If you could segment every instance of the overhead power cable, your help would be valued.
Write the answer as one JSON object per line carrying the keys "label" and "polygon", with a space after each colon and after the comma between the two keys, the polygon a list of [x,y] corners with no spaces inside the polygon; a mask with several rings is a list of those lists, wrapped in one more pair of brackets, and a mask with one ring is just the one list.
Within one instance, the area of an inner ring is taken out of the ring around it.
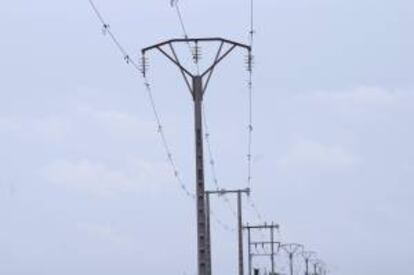
{"label": "overhead power cable", "polygon": [[[203,109],[203,121],[205,132],[205,140],[206,142],[210,168],[212,176],[212,180],[214,184],[216,189],[219,190],[221,189],[217,175],[216,168],[216,160],[215,160],[212,148],[211,136],[211,132],[210,132],[206,114],[204,107]],[[225,194],[224,194],[219,197],[222,197],[224,201],[227,205],[234,217],[238,217],[236,212],[232,206],[230,201],[227,195]]]}
{"label": "overhead power cable", "polygon": [[[179,0],[171,0],[170,3],[171,7],[176,11],[177,16],[183,35],[184,38],[187,39],[189,38],[188,32],[185,24],[184,21],[183,15],[180,8],[179,4]],[[200,72],[199,59],[199,49],[197,45],[192,46],[189,41],[187,44],[189,49],[190,54],[193,56],[193,60],[196,67],[196,69],[198,73]]]}
{"label": "overhead power cable", "polygon": [[255,14],[254,5],[254,0],[250,0],[250,29],[249,33],[250,41],[250,46],[253,47],[254,45],[254,40],[255,32],[254,25],[255,21],[254,20],[254,12]]}
{"label": "overhead power cable", "polygon": [[[211,135],[207,121],[206,113],[203,107],[203,122],[205,130],[205,142],[206,142],[210,168],[214,185],[217,190],[221,189],[217,175],[216,168],[216,163],[213,152],[211,140]],[[170,5],[175,9],[183,34],[184,38],[188,38],[189,36],[186,28],[181,10],[179,6],[179,0],[171,0]],[[231,205],[230,201],[227,195],[223,194],[224,195],[220,196],[229,208],[234,217],[238,217],[236,212]],[[192,47],[189,42],[188,45],[190,50],[190,54],[194,55],[198,55],[198,53],[192,51]],[[196,62],[195,63],[197,67],[197,72],[200,72],[199,64],[200,63]],[[193,50],[198,51],[197,47]],[[199,58],[194,58],[197,59]]]}
{"label": "overhead power cable", "polygon": [[[247,61],[247,67],[249,75],[248,80],[248,124],[247,129],[248,133],[247,150],[247,184],[249,188],[252,188],[253,173],[253,134],[254,130],[253,121],[253,92],[254,88],[253,79],[253,72],[254,58],[253,54],[255,29],[254,28],[254,0],[250,0],[250,25],[248,33],[249,35],[249,42],[251,49]],[[258,208],[256,203],[250,195],[248,201],[250,206],[253,210],[257,219],[261,222],[263,222],[263,217]]]}
{"label": "overhead power cable", "polygon": [[142,69],[135,60],[131,58],[129,54],[121,44],[111,29],[109,24],[107,23],[95,4],[92,0],[88,0],[94,12],[101,23],[103,27],[103,33],[108,34],[111,39],[120,52],[123,56],[124,60],[127,64],[132,65],[135,70],[143,77],[143,83],[147,92],[152,110],[154,115],[157,126],[157,131],[160,136],[161,140],[167,156],[169,163],[174,173],[174,176],[178,182],[179,186],[185,193],[189,197],[194,198],[195,196],[187,187],[182,180],[180,175],[172,153],[165,133],[162,125],[162,121],[157,108],[150,83],[147,77],[142,74]]}
{"label": "overhead power cable", "polygon": [[171,0],[170,4],[176,11],[180,25],[184,35],[184,38],[188,38],[188,34],[187,29],[184,23],[183,17],[178,3],[180,1],[178,0]]}
{"label": "overhead power cable", "polygon": [[[158,134],[159,134],[169,162],[175,177],[181,189],[190,199],[195,200],[195,195],[191,192],[189,190],[181,178],[175,161],[171,152],[169,144],[163,128],[161,119],[155,101],[150,83],[147,77],[144,73],[146,64],[144,59],[141,67],[133,58],[132,58],[119,41],[112,31],[110,25],[106,23],[103,17],[92,0],[88,0],[94,12],[102,25],[102,31],[104,35],[108,35],[111,39],[121,54],[124,60],[128,65],[132,65],[135,70],[140,73],[143,79],[143,83],[147,92],[152,110],[156,121]],[[252,144],[253,122],[252,116],[253,80],[252,65],[253,61],[253,57],[250,52],[248,61],[249,71],[249,130],[248,155],[249,165],[248,178],[249,188],[252,178],[251,174],[252,150]],[[230,227],[220,219],[213,213],[211,213],[213,219],[217,225],[230,232],[235,232],[234,228]],[[250,45],[253,46],[254,38],[253,2],[253,0],[251,0],[251,25],[249,33],[250,33]],[[262,216],[258,210],[256,205],[251,198],[250,205],[255,211],[259,219],[262,220]],[[324,265],[322,262],[318,260],[317,264],[321,269]],[[182,17],[181,13],[178,11],[181,19],[179,20],[183,23]],[[216,176],[212,176],[217,180],[216,172],[211,172]],[[211,159],[214,164],[214,158],[211,152]],[[183,26],[184,33],[186,33],[184,23]],[[204,121],[205,125],[207,125],[206,120]],[[207,129],[208,137],[210,135]]]}
{"label": "overhead power cable", "polygon": [[[248,86],[248,128],[247,168],[247,182],[248,188],[251,188],[252,178],[252,169],[253,157],[252,153],[253,145],[253,83],[253,55],[251,51],[247,58],[247,69],[249,73]],[[215,187],[220,189],[216,171],[216,162],[213,153],[211,138],[211,134],[208,129],[207,118],[205,112],[203,114],[206,131],[205,139],[207,145],[210,168],[212,175]],[[175,9],[177,16],[184,38],[188,38],[189,37],[188,33],[179,4],[179,0],[171,0],[170,5]],[[250,26],[249,33],[249,43],[252,49],[253,48],[255,31],[254,28],[254,0],[250,0]],[[260,222],[263,222],[263,218],[256,204],[249,195],[248,203],[253,210],[255,215]],[[238,215],[232,207],[228,197],[224,195],[223,198],[224,202],[228,205],[233,215]],[[194,54],[192,50],[192,46],[188,43],[191,54]],[[199,65],[196,61],[197,69],[199,72]]]}
{"label": "overhead power cable", "polygon": [[[153,113],[157,126],[157,132],[159,135],[170,165],[174,176],[182,192],[188,197],[193,200],[195,200],[195,194],[191,192],[182,179],[177,166],[164,130],[162,122],[154,97],[152,88],[147,76],[143,72],[146,65],[144,59],[142,66],[137,63],[125,49],[119,41],[109,25],[104,18],[98,9],[96,5],[93,0],[88,0],[96,16],[102,25],[102,32],[104,35],[108,35],[121,54],[124,60],[127,64],[132,66],[142,77],[144,86],[148,96]],[[228,226],[216,216],[212,214],[214,221],[225,230],[232,232],[233,229],[229,226]]]}

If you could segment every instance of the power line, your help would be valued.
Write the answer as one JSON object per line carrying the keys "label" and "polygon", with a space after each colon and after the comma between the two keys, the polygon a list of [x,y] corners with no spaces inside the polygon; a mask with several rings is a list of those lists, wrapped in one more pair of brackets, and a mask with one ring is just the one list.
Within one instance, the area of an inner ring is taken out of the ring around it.
{"label": "power line", "polygon": [[[251,50],[247,58],[247,69],[249,73],[248,88],[248,127],[247,162],[247,184],[248,188],[251,188],[252,178],[252,171],[253,157],[252,153],[253,145],[253,88],[253,66],[254,58]],[[206,134],[205,138],[208,151],[209,162],[214,184],[216,188],[220,189],[218,182],[216,170],[216,162],[214,158],[210,136],[211,134],[208,129],[207,118],[205,112],[203,112],[203,118],[206,129]],[[185,39],[189,37],[188,33],[179,4],[179,0],[171,0],[171,5],[175,10]],[[250,19],[249,42],[251,49],[253,49],[255,31],[254,28],[254,0],[250,0]],[[248,199],[249,204],[258,220],[263,223],[263,218],[256,204],[250,196]],[[229,207],[234,216],[236,216],[236,212],[232,207],[227,197],[223,195],[223,200]],[[194,54],[191,45],[188,43],[191,54]],[[199,71],[199,62],[194,62],[197,66],[197,71]]]}
{"label": "power line", "polygon": [[[218,179],[216,169],[216,163],[213,152],[212,148],[211,137],[211,133],[209,130],[206,113],[203,107],[203,123],[206,131],[205,136],[205,140],[206,142],[210,168],[211,173],[213,182],[217,190],[221,189]],[[189,38],[188,32],[186,26],[184,22],[183,15],[179,6],[179,0],[171,0],[170,4],[175,10],[185,39]],[[199,53],[196,53],[199,51],[197,44],[193,50],[189,41],[188,43],[189,49],[191,54],[193,55],[196,66],[198,72],[200,71],[199,62],[197,62],[198,57]],[[237,213],[232,207],[228,197],[224,194],[222,197],[224,201],[227,205],[234,217],[237,217]]]}
{"label": "power line", "polygon": [[189,38],[186,26],[185,26],[182,14],[178,3],[180,1],[178,0],[171,0],[170,4],[171,6],[171,7],[175,8],[175,10],[177,14],[180,25],[184,36],[184,38]]}
{"label": "power line", "polygon": [[[128,52],[122,45],[99,10],[96,5],[92,0],[88,0],[96,16],[102,25],[102,31],[104,35],[108,35],[121,54],[125,62],[133,67],[143,78],[143,83],[149,99],[150,104],[157,126],[157,132],[159,135],[169,163],[179,187],[184,194],[189,198],[195,201],[195,194],[191,192],[182,179],[167,138],[155,100],[153,93],[152,87],[148,78],[144,72],[146,66],[145,59],[142,60],[143,64],[139,65],[131,56]],[[221,220],[212,212],[212,216],[217,225],[230,232],[234,232],[234,229],[229,226]]]}
{"label": "power line", "polygon": [[[253,173],[253,134],[254,130],[253,121],[253,98],[254,90],[253,75],[254,55],[253,57],[254,36],[255,32],[254,27],[254,0],[250,0],[250,25],[248,33],[249,33],[249,42],[251,49],[248,55],[247,60],[247,69],[249,74],[248,79],[248,124],[247,128],[248,132],[247,153],[247,182],[248,188],[252,188]],[[249,204],[258,220],[261,222],[264,222],[263,217],[256,204],[250,196],[249,198]]]}
{"label": "power line", "polygon": [[[207,147],[207,151],[208,155],[210,168],[212,176],[212,180],[217,190],[221,190],[221,189],[217,175],[216,168],[216,163],[213,152],[212,148],[211,135],[208,124],[205,110],[203,107],[203,120],[205,132],[205,139]],[[229,200],[227,195],[223,193],[220,197],[221,197],[226,204],[230,210],[234,217],[238,217],[236,212],[231,205],[230,200]]]}
{"label": "power line", "polygon": [[[252,145],[253,123],[253,60],[253,56],[250,50],[247,62],[247,67],[249,74],[248,88],[249,92],[248,101],[248,111],[249,115],[248,130],[248,151],[247,155],[248,161],[248,183],[247,181],[248,188],[251,188],[252,174]],[[205,138],[208,151],[209,162],[214,184],[218,190],[220,188],[216,171],[216,162],[214,158],[210,136],[211,134],[208,128],[207,117],[203,108],[203,119],[206,130]],[[183,33],[184,38],[188,38],[189,36],[186,28],[181,10],[179,6],[179,0],[171,0],[171,6],[174,7]],[[250,40],[249,42],[251,47],[253,46],[254,34],[254,6],[253,0],[251,0],[250,25]],[[263,218],[251,197],[249,197],[248,201],[259,221],[263,222]],[[223,200],[228,206],[234,217],[237,216],[236,212],[231,206],[230,202],[226,195],[223,195]],[[199,71],[199,66],[198,62],[194,62],[197,64],[197,71]],[[194,54],[191,49],[191,45],[188,43],[191,53]]]}
{"label": "power line", "polygon": [[253,47],[254,43],[255,30],[254,25],[255,21],[254,20],[255,9],[254,8],[254,0],[250,0],[250,29],[249,34],[250,42],[250,46]]}
{"label": "power line", "polygon": [[[186,26],[184,22],[183,14],[182,13],[179,4],[179,0],[171,0],[170,5],[175,9],[176,13],[183,35],[184,39],[188,39],[189,37],[188,32]],[[199,54],[199,49],[197,45],[193,46],[189,43],[191,42],[187,42],[187,43],[190,53],[193,57],[194,64],[196,68],[197,72],[201,71],[200,70],[200,67],[198,62]]]}
{"label": "power line", "polygon": [[[195,195],[190,191],[184,183],[180,175],[175,161],[167,139],[159,112],[156,105],[151,85],[147,77],[143,72],[143,68],[139,66],[137,62],[133,59],[121,44],[111,29],[109,24],[107,23],[95,4],[92,0],[88,0],[95,14],[99,20],[103,27],[103,33],[108,34],[111,39],[115,45],[121,53],[126,63],[133,66],[133,67],[143,78],[143,83],[148,96],[151,107],[157,126],[157,132],[159,135],[170,165],[180,188],[187,196],[194,199]],[[143,67],[147,64],[142,64]]]}
{"label": "power line", "polygon": [[[191,192],[182,179],[180,174],[166,135],[164,129],[163,125],[154,97],[152,87],[145,73],[143,73],[146,66],[147,65],[145,59],[142,60],[141,66],[136,62],[122,45],[117,37],[112,30],[110,25],[106,21],[94,2],[93,0],[88,0],[95,14],[102,25],[102,31],[104,35],[108,35],[121,54],[125,62],[133,67],[143,78],[143,83],[149,99],[151,107],[157,126],[157,132],[159,135],[169,163],[179,187],[186,196],[192,199],[195,199],[195,194]],[[252,159],[251,154],[251,144],[253,128],[252,123],[252,70],[251,58],[248,64],[250,78],[249,85],[249,140],[248,159],[249,163],[248,182],[248,186],[251,187],[251,163]],[[263,217],[259,211],[257,206],[250,196],[248,201],[255,214],[260,221],[263,221]],[[220,220],[216,215],[212,214],[217,224],[227,231],[235,231],[230,227]],[[229,207],[234,216],[236,212],[231,207],[227,197],[223,197],[223,199]],[[187,36],[185,25],[183,24],[184,35]],[[181,18],[180,22],[183,22],[181,13],[179,13]],[[213,156],[211,159],[214,162]]]}
{"label": "power line", "polygon": [[[179,186],[186,196],[193,200],[197,198],[187,187],[181,177],[164,130],[162,122],[154,97],[152,88],[145,71],[147,65],[144,57],[142,60],[142,65],[138,64],[125,49],[119,41],[111,29],[111,26],[107,23],[95,4],[92,0],[88,0],[95,14],[102,25],[102,31],[104,35],[108,35],[121,54],[125,62],[130,65],[142,76],[144,85],[148,95],[151,107],[157,126],[157,131],[161,139],[169,163]],[[250,189],[252,178],[252,169],[253,113],[253,59],[252,50],[249,51],[248,62],[249,79],[248,83],[249,93],[248,99],[249,111],[248,140],[248,185]],[[207,129],[206,140],[208,144],[212,170],[213,178],[217,188],[219,188],[215,166],[215,162],[211,147],[210,133]],[[250,27],[250,49],[254,48],[253,47],[255,30],[254,29],[254,9],[253,0],[251,0]],[[231,232],[235,232],[235,229],[229,226],[220,219],[213,213],[210,212],[216,224],[225,230]],[[177,4],[176,9],[185,38],[187,39],[188,35],[186,30],[181,12]],[[260,221],[262,216],[252,198],[249,198],[249,204],[255,212]],[[191,45],[189,41],[188,44],[198,70],[198,59],[199,55],[197,45],[194,54],[191,50]],[[203,112],[204,124],[208,130],[206,115]],[[315,263],[315,273],[317,266]]]}

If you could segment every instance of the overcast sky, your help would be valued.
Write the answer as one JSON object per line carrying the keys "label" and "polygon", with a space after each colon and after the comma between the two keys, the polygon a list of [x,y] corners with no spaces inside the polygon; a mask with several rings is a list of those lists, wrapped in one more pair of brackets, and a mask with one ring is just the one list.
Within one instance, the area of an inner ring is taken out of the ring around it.
{"label": "overcast sky", "polygon": [[[33,1],[16,0],[1,2],[0,80],[0,274],[14,275],[161,274],[196,274],[195,203],[184,194],[175,180],[157,132],[157,127],[142,81],[133,69],[125,63],[108,37],[102,34],[101,27],[87,1]],[[409,0],[300,0],[284,1],[256,0],[255,18],[256,28],[254,87],[253,199],[266,220],[280,223],[282,242],[298,242],[315,251],[328,265],[333,275],[412,275],[414,233],[414,185],[414,93],[414,2]],[[217,70],[206,94],[205,106],[220,187],[246,188],[246,154],[248,106],[247,74],[242,51],[236,51]],[[150,56],[149,75],[165,131],[184,183],[194,191],[194,155],[192,101],[179,72],[161,55],[155,53]],[[176,14],[167,0],[136,1],[126,0],[96,0],[97,5],[124,46],[137,59],[141,48],[168,38],[183,36]],[[190,36],[220,36],[246,43],[249,29],[249,1],[200,1],[180,0],[181,11]],[[237,267],[236,234],[214,222],[213,230],[214,270],[216,275],[235,274]],[[236,226],[236,220],[222,199],[216,198],[212,202],[215,216],[231,227]],[[251,208],[246,205],[245,222],[258,223]],[[286,273],[286,256],[277,257],[277,268]],[[203,62],[209,62],[212,48],[204,47]],[[207,188],[213,188],[212,177],[206,163]],[[256,265],[268,268],[264,260]]]}

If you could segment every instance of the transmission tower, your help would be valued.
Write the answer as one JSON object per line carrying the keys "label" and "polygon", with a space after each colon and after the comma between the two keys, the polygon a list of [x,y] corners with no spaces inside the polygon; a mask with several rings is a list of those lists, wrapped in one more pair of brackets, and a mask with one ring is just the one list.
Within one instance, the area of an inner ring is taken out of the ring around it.
{"label": "transmission tower", "polygon": [[312,265],[313,263],[314,275],[326,275],[328,273],[327,270],[325,263],[322,260],[318,259],[311,259]]}
{"label": "transmission tower", "polygon": [[287,253],[289,257],[289,261],[290,275],[293,275],[294,273],[294,266],[293,264],[294,256],[302,252],[304,247],[302,246],[304,245],[294,243],[290,243],[288,244],[284,244],[282,245],[282,249]]}
{"label": "transmission tower", "polygon": [[[275,251],[275,245],[277,245],[277,253],[280,247],[280,242],[276,242],[274,239],[275,228],[277,230],[281,227],[277,224],[271,223],[270,225],[266,224],[260,225],[247,225],[242,228],[247,230],[248,236],[248,257],[249,275],[252,275],[252,265],[254,256],[269,256],[271,263],[271,271],[273,275],[275,272],[275,265],[274,261]],[[253,230],[270,230],[270,241],[264,242],[254,242],[251,238],[251,234]],[[258,245],[266,246],[264,245],[270,245],[271,253],[264,253],[256,254],[252,252],[251,248]]]}
{"label": "transmission tower", "polygon": [[316,255],[316,252],[310,251],[303,251],[302,254],[303,257],[305,262],[305,275],[311,275],[309,270],[309,266],[311,259],[314,259]]}
{"label": "transmission tower", "polygon": [[[247,50],[248,54],[248,64],[251,65],[251,47],[246,45],[222,38],[185,38],[181,39],[174,39],[165,41],[146,48],[142,49],[143,61],[142,71],[145,76],[146,68],[145,60],[146,53],[152,50],[156,50],[160,52],[169,60],[178,67],[192,96],[194,104],[195,149],[196,159],[196,196],[197,230],[198,266],[198,275],[209,275],[211,271],[211,267],[208,254],[209,250],[206,208],[204,173],[203,135],[202,112],[202,106],[203,98],[216,66],[231,53],[234,49],[239,48]],[[195,45],[194,49],[193,58],[194,62],[198,64],[200,58],[199,45],[203,43],[207,44],[218,44],[218,49],[215,58],[210,66],[203,72],[191,72],[187,67],[186,69],[176,53],[175,46],[180,45],[189,46],[191,43]],[[228,49],[224,50],[225,46]]]}

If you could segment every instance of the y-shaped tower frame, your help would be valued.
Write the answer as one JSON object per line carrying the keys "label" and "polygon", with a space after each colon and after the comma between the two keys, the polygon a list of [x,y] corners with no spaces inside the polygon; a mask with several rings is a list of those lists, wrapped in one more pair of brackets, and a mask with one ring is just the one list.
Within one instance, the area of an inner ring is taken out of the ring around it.
{"label": "y-shaped tower frame", "polygon": [[316,252],[310,251],[303,251],[302,254],[302,256],[305,262],[305,275],[310,275],[309,264],[310,266],[310,261],[316,257]]}
{"label": "y-shaped tower frame", "polygon": [[289,244],[284,244],[280,247],[288,254],[289,258],[290,275],[293,275],[294,273],[294,269],[293,262],[294,256],[302,252],[304,248],[304,246],[300,244],[292,243],[287,243]]}
{"label": "y-shaped tower frame", "polygon": [[[211,275],[211,257],[208,256],[211,249],[208,235],[205,194],[204,172],[203,136],[202,113],[202,105],[203,97],[216,67],[224,59],[236,48],[241,48],[247,50],[248,54],[248,67],[251,68],[252,58],[251,51],[251,47],[246,45],[222,38],[184,38],[182,39],[173,39],[162,42],[146,48],[142,49],[143,61],[145,62],[145,57],[146,53],[152,50],[156,50],[160,52],[169,60],[178,67],[191,94],[194,102],[195,145],[196,149],[196,193],[197,227],[198,266],[198,275]],[[193,56],[194,61],[198,63],[200,55],[198,50],[201,43],[214,43],[218,44],[218,49],[215,58],[210,66],[203,72],[198,72],[194,73],[184,66],[176,53],[175,46],[180,45],[187,46],[191,44],[195,44]],[[142,65],[144,77],[146,74],[146,64]]]}

